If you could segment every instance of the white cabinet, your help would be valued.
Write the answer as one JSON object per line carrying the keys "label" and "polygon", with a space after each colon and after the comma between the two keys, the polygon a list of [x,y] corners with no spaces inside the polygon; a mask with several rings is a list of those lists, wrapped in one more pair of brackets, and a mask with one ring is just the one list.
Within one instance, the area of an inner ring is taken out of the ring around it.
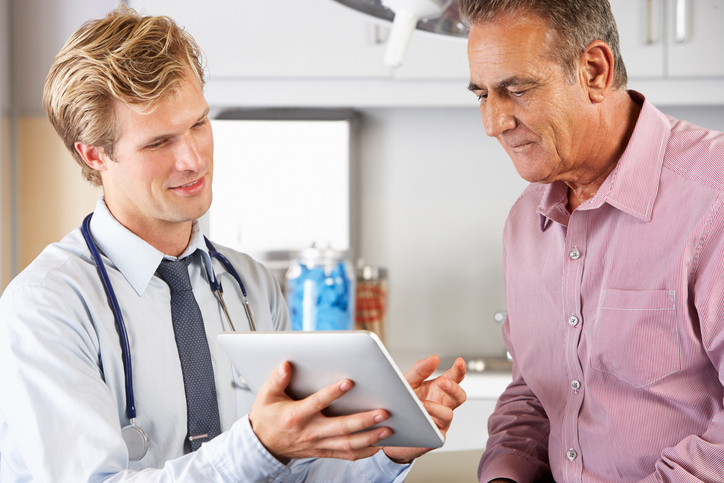
{"label": "white cabinet", "polygon": [[670,0],[668,7],[669,18],[667,31],[671,33],[667,38],[668,54],[668,76],[674,78],[724,77],[724,15],[724,0]]}
{"label": "white cabinet", "polygon": [[[205,0],[128,0],[129,5],[146,13],[170,15],[196,38],[208,60],[207,99],[212,106],[275,107],[399,107],[476,106],[475,98],[466,91],[469,75],[465,40],[419,31],[414,32],[402,66],[394,70],[382,63],[389,23],[373,18],[331,0]],[[660,105],[705,104],[724,104],[724,56],[720,52],[724,47],[724,0],[610,0],[620,34],[622,53],[630,79],[629,86],[646,94],[649,100]],[[677,25],[684,38],[676,40]]]}
{"label": "white cabinet", "polygon": [[616,18],[624,60],[630,79],[651,78],[678,79],[724,78],[724,56],[720,53],[724,45],[724,0],[611,0],[612,9]]}
{"label": "white cabinet", "polygon": [[618,28],[621,51],[629,78],[661,78],[664,73],[664,56],[663,26],[664,10],[662,0],[611,0],[611,6]]}
{"label": "white cabinet", "polygon": [[207,57],[210,79],[237,78],[256,79],[271,78],[378,78],[391,76],[391,69],[383,63],[384,44],[375,41],[372,21],[364,15],[330,0],[205,0],[129,0],[128,4],[139,11],[155,15],[167,15],[186,28],[199,44]]}
{"label": "white cabinet", "polygon": [[385,65],[383,59],[390,23],[363,14],[331,0],[278,0],[271,2],[256,0],[208,0],[202,3],[195,0],[129,0],[128,4],[139,11],[156,15],[167,15],[186,28],[201,46],[208,59],[210,79],[243,78],[247,79],[280,78],[342,78],[459,79],[466,79],[468,75],[466,39],[448,37],[425,32],[415,31],[402,67],[394,69]]}

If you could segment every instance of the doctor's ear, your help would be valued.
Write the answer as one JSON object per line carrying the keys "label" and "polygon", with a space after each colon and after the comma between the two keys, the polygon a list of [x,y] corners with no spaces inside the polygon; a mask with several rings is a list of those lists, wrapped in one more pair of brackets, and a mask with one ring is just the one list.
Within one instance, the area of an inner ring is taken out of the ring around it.
{"label": "doctor's ear", "polygon": [[102,147],[84,144],[76,142],[74,146],[76,150],[90,168],[100,171],[106,170],[106,164],[109,159]]}

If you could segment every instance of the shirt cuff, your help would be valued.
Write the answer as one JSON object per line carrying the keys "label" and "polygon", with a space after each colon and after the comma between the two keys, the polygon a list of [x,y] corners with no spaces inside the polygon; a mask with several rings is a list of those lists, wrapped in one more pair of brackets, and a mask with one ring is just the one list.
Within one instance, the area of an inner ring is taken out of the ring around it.
{"label": "shirt cuff", "polygon": [[269,482],[279,482],[290,473],[290,469],[275,458],[261,443],[252,429],[247,415],[234,423],[231,428],[203,446],[209,455],[209,460],[216,469],[230,481]]}
{"label": "shirt cuff", "polygon": [[373,482],[384,482],[388,483],[392,481],[404,481],[413,464],[400,464],[393,461],[389,458],[383,450],[379,450],[376,454],[369,458],[362,459],[357,461],[360,472],[365,475],[368,481]]}

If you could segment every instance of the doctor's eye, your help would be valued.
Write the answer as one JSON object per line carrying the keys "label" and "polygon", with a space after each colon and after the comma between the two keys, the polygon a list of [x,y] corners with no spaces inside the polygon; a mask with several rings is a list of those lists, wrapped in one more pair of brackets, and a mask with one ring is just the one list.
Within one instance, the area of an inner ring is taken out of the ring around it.
{"label": "doctor's eye", "polygon": [[193,127],[195,128],[203,126],[207,123],[208,119],[209,118],[205,118],[197,122]]}
{"label": "doctor's eye", "polygon": [[144,147],[147,149],[153,149],[158,148],[162,146],[166,143],[167,140],[163,139],[165,140],[160,140],[153,143],[149,144]]}

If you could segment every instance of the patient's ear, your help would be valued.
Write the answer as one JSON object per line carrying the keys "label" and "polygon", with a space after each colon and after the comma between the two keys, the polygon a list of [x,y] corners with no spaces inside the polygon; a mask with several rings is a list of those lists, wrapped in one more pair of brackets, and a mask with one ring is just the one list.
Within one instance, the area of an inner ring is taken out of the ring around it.
{"label": "patient's ear", "polygon": [[587,87],[591,102],[599,103],[603,101],[611,89],[614,78],[614,61],[613,54],[609,46],[604,41],[596,40],[591,43],[581,55],[580,64],[580,72],[582,84]]}
{"label": "patient's ear", "polygon": [[108,157],[102,147],[76,142],[74,146],[76,150],[89,167],[95,170],[101,171],[105,170],[108,159]]}

